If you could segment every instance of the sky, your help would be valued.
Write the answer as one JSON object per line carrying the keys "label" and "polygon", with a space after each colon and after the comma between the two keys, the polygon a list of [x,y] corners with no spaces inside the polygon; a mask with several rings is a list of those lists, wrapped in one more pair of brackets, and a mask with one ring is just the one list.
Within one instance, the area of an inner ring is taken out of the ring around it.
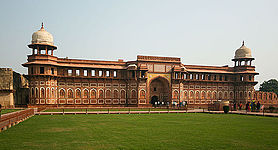
{"label": "sky", "polygon": [[58,48],[54,55],[61,57],[102,60],[114,60],[123,59],[126,61],[135,60],[137,55],[172,56],[181,58],[183,63],[189,65],[196,65],[221,66],[226,65],[233,66],[232,59],[236,50],[241,46],[243,39],[246,46],[252,49],[252,55],[255,59],[254,64],[256,67],[256,71],[260,73],[255,79],[259,82],[256,87],[256,90],[262,82],[271,79],[277,79],[278,71],[277,67],[278,45],[278,0],[178,0],[84,0],[80,1],[62,0],[49,0],[45,1],[37,0],[1,0],[0,11],[0,67],[8,67],[20,73],[26,74],[28,70],[21,65],[27,61],[27,55],[31,54],[31,50],[27,46],[31,41],[31,34],[41,28],[41,22],[44,22],[44,28],[54,36],[54,43]]}

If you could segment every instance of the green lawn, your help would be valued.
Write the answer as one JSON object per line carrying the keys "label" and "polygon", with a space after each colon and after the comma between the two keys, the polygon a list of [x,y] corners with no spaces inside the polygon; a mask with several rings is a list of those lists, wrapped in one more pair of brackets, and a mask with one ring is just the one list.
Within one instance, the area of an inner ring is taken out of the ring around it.
{"label": "green lawn", "polygon": [[161,114],[105,115],[61,115],[35,116],[7,130],[0,133],[0,149],[29,149],[90,149],[136,149],[140,150],[145,149],[197,149],[264,149],[268,150],[273,149],[278,149],[278,118],[227,114],[214,114],[190,113],[188,114]]}
{"label": "green lawn", "polygon": [[[109,111],[130,111],[128,110],[133,111],[149,111],[149,109],[152,111],[168,111],[168,109],[160,108],[129,108],[131,109],[127,108],[109,108]],[[84,109],[73,109],[68,108],[64,109],[64,112],[84,112],[86,111],[85,107]],[[87,111],[108,111],[108,108],[88,108]],[[63,109],[59,109],[61,108],[57,109],[47,109],[43,112],[63,112]],[[177,109],[172,109],[174,110],[169,109],[169,111],[177,111]],[[184,110],[186,109],[181,109]]]}
{"label": "green lawn", "polygon": [[23,109],[2,109],[1,114],[4,114],[17,111],[21,110]]}

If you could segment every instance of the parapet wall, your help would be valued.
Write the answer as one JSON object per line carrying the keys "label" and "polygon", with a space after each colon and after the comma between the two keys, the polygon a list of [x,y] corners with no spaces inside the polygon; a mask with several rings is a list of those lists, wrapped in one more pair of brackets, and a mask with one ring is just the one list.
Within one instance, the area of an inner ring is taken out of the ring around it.
{"label": "parapet wall", "polygon": [[13,70],[10,68],[0,68],[0,90],[13,90]]}
{"label": "parapet wall", "polygon": [[28,80],[22,75],[13,71],[11,68],[0,68],[0,104],[4,107],[13,107],[16,105],[27,105],[29,100],[29,95]]}

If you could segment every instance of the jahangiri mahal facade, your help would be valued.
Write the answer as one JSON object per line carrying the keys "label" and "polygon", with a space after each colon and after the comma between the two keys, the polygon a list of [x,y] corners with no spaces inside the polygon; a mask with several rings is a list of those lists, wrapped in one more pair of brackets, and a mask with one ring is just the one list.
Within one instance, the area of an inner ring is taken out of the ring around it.
{"label": "jahangiri mahal facade", "polygon": [[[258,74],[251,62],[255,59],[251,55],[251,50],[243,44],[240,48],[235,51],[234,62],[234,67],[224,66],[210,66],[190,65],[182,64],[180,58],[170,57],[142,56],[137,56],[137,60],[131,61],[124,61],[120,59],[117,61],[107,61],[59,58],[54,55],[54,51],[58,48],[53,44],[53,36],[45,30],[42,24],[41,29],[32,34],[32,42],[28,47],[32,49],[32,54],[28,56],[28,61],[22,65],[28,68],[28,76],[30,93],[29,106],[101,106],[127,106],[148,107],[158,101],[165,104],[169,104],[185,102],[190,105],[199,106],[210,104],[220,100],[228,100],[232,103],[245,103],[254,99],[259,96],[253,87],[258,83],[254,80],[254,76]],[[277,98],[276,94],[272,93],[271,97],[276,100],[272,103],[277,103]]]}

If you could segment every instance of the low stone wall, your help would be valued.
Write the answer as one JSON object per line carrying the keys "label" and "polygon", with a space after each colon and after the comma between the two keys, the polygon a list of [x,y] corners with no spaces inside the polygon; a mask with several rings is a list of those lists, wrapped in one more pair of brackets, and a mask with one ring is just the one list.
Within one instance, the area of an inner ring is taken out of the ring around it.
{"label": "low stone wall", "polygon": [[0,132],[7,129],[7,128],[11,128],[10,127],[19,123],[27,119],[35,114],[35,113],[34,109],[28,109],[20,111],[19,111],[6,114],[2,115],[1,114],[0,123]]}

